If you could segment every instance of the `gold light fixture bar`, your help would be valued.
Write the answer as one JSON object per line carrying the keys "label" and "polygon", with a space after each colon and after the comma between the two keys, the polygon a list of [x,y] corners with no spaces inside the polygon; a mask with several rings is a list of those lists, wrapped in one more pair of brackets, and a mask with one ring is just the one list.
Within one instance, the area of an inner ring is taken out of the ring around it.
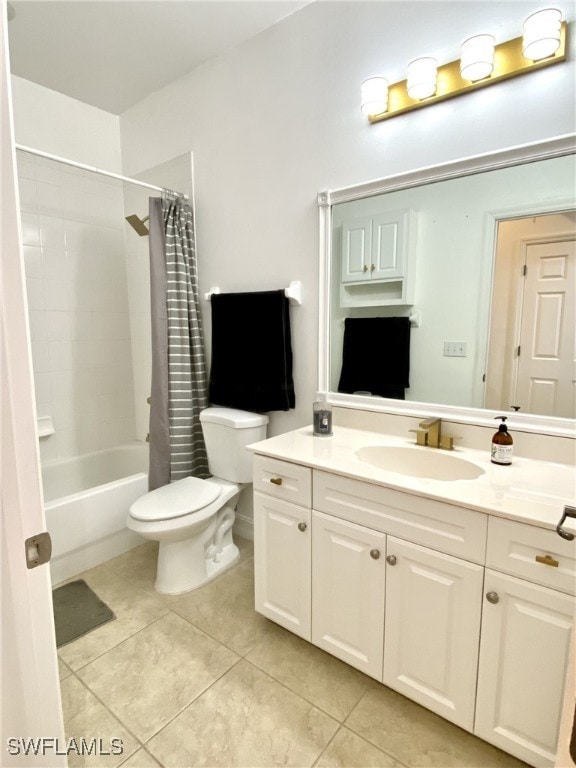
{"label": "gold light fixture bar", "polygon": [[438,67],[436,92],[433,96],[420,100],[409,98],[406,80],[390,85],[388,91],[388,111],[369,116],[370,123],[376,123],[401,114],[461,95],[535,70],[541,69],[566,60],[566,39],[567,23],[562,21],[560,35],[560,46],[554,54],[544,59],[534,62],[523,57],[523,36],[518,37],[495,46],[494,51],[494,68],[491,75],[481,80],[474,82],[463,79],[460,74],[460,59]]}

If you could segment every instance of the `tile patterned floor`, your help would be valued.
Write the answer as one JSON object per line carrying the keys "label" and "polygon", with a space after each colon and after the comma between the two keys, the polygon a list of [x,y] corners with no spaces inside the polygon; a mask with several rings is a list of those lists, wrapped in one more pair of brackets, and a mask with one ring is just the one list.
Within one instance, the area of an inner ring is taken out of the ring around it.
{"label": "tile patterned floor", "polygon": [[526,768],[525,764],[483,742],[256,614],[253,607],[253,543],[240,539],[241,559],[234,568],[199,590],[182,596],[162,596],[153,591],[157,546],[151,542],[80,575],[112,609],[118,618],[59,650],[61,686],[67,739],[101,738],[106,747],[112,738],[123,739],[122,755],[92,756],[70,755],[69,765],[91,768],[188,768],[207,766],[230,768],[269,768],[283,766],[333,768]]}

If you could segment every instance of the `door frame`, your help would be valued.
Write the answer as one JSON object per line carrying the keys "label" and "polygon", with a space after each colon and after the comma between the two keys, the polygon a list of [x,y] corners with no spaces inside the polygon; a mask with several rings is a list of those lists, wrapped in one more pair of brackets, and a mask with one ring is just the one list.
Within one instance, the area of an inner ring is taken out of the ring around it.
{"label": "door frame", "polygon": [[[481,289],[481,298],[478,306],[488,306],[488,310],[484,317],[479,313],[477,324],[479,330],[485,329],[485,343],[481,344],[482,335],[478,337],[478,351],[475,363],[474,388],[474,397],[480,396],[484,408],[498,410],[502,408],[501,401],[512,405],[513,388],[511,384],[513,371],[507,371],[505,376],[494,371],[492,363],[492,356],[494,352],[494,334],[495,272],[497,265],[496,259],[498,248],[498,228],[500,223],[512,220],[560,214],[574,211],[573,202],[560,201],[554,204],[541,204],[536,207],[528,206],[497,210],[489,212],[486,217],[484,240],[486,249],[491,248],[492,258],[485,260],[480,281],[481,286],[491,286],[485,290]],[[536,236],[532,238],[521,238],[520,243],[560,241],[573,238],[574,232],[557,233],[552,236]],[[490,379],[498,374],[502,384],[497,384],[501,402],[497,404],[493,402],[490,393]],[[514,297],[515,304],[514,335],[516,338],[519,319],[516,293]],[[522,258],[519,248],[514,255],[514,268],[520,269]],[[507,342],[511,334],[510,323],[505,331]]]}
{"label": "door frame", "polygon": [[[518,270],[515,289],[515,313],[513,327],[509,328],[507,341],[514,349],[519,346],[524,311],[525,291],[525,276]],[[549,236],[544,235],[531,238],[521,238],[517,266],[526,265],[528,248],[533,245],[541,245],[566,242],[574,242],[576,239],[575,233],[560,233]],[[510,403],[515,402],[517,386],[519,363],[519,354],[514,354],[511,360],[511,369],[509,373],[509,391],[508,398]]]}

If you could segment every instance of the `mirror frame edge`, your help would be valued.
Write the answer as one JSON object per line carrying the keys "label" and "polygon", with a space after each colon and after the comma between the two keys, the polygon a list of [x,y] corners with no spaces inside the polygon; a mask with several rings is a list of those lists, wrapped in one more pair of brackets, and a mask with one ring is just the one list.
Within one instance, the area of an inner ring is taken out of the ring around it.
{"label": "mirror frame edge", "polygon": [[[452,422],[481,426],[493,426],[493,417],[490,411],[483,409],[359,396],[333,392],[329,390],[330,280],[332,260],[332,205],[379,194],[459,177],[572,154],[576,154],[576,134],[566,134],[533,143],[519,145],[492,152],[480,154],[381,178],[351,186],[321,191],[317,197],[319,213],[319,304],[318,327],[318,386],[317,397],[323,397],[334,406],[411,417],[436,416]],[[576,420],[532,414],[513,414],[514,430],[560,437],[576,438]]]}

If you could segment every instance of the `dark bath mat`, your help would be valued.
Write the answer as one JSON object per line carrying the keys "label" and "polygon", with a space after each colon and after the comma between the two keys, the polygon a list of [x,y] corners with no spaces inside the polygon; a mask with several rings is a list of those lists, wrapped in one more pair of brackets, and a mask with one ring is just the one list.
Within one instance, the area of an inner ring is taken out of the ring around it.
{"label": "dark bath mat", "polygon": [[114,614],[110,609],[92,590],[83,580],[77,580],[66,584],[53,590],[53,608],[56,634],[57,648],[65,645],[115,618]]}

